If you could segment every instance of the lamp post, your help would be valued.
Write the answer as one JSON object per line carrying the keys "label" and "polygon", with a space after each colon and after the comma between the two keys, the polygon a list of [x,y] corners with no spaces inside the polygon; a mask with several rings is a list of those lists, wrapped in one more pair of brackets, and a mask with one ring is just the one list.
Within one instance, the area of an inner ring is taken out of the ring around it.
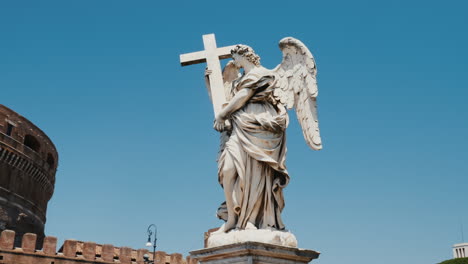
{"label": "lamp post", "polygon": [[[153,260],[151,261],[149,261],[149,256],[144,256],[144,262],[150,264],[154,264],[155,262],[155,254],[157,238],[157,227],[155,224],[151,224],[150,226],[149,224],[147,231],[148,235],[148,239],[146,245],[148,247],[153,247]],[[152,243],[151,239],[153,233],[152,226],[154,229],[154,239]]]}

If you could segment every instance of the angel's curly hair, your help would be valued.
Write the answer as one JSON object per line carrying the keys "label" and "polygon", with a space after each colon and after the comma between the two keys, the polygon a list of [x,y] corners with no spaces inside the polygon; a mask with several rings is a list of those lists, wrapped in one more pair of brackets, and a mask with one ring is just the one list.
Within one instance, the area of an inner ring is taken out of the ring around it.
{"label": "angel's curly hair", "polygon": [[239,44],[240,45],[236,45],[231,51],[231,55],[236,54],[240,55],[247,59],[250,62],[257,66],[260,66],[260,58],[254,51],[250,46]]}

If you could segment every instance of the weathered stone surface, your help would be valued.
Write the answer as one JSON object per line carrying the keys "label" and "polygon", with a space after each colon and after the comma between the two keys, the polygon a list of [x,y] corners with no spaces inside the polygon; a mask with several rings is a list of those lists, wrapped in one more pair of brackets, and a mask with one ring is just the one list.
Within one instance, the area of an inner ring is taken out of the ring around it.
{"label": "weathered stone surface", "polygon": [[94,260],[96,255],[96,243],[94,242],[85,242],[83,246],[83,251],[82,253],[84,258],[88,260]]}
{"label": "weathered stone surface", "polygon": [[113,261],[114,255],[114,246],[109,244],[106,244],[102,246],[102,253],[101,257],[103,260],[108,262]]}
{"label": "weathered stone surface", "polygon": [[170,262],[172,264],[183,264],[183,258],[182,254],[176,253],[172,254],[171,253]]}
{"label": "weathered stone surface", "polygon": [[36,234],[28,233],[27,233],[23,235],[23,237],[21,247],[25,253],[31,253],[35,251],[36,246],[36,242],[37,238]]}
{"label": "weathered stone surface", "polygon": [[55,255],[56,253],[57,243],[57,239],[56,237],[48,236],[44,238],[43,246],[43,250],[44,254],[49,255]]}
{"label": "weathered stone surface", "polygon": [[67,240],[64,242],[63,249],[63,255],[67,257],[76,257],[77,247],[77,241],[75,240]]}
{"label": "weathered stone surface", "polygon": [[21,247],[22,236],[26,233],[33,233],[37,235],[37,245],[41,244],[44,237],[44,227],[46,219],[47,204],[53,194],[54,189],[55,177],[58,161],[58,154],[54,145],[44,132],[27,119],[7,107],[0,104],[0,199],[0,230],[16,230],[16,236],[14,246]]}
{"label": "weathered stone surface", "polygon": [[147,249],[138,249],[137,252],[137,264],[144,264],[144,255],[147,254],[148,254],[149,257],[148,251],[149,252]]}
{"label": "weathered stone surface", "polygon": [[[94,264],[98,263],[107,264],[145,264],[143,256],[148,253],[148,249],[142,249],[136,250],[126,247],[115,247],[112,245],[101,245],[94,242],[85,242],[73,240],[66,240],[58,253],[55,251],[57,240],[55,237],[45,237],[43,245],[37,245],[44,250],[35,250],[35,234],[25,234],[21,242],[22,247],[13,248],[13,244],[16,233],[10,230],[5,230],[0,237],[0,263],[13,264],[75,264]],[[194,264],[197,262],[188,263],[184,262],[182,255],[177,253],[173,254],[167,254],[161,251],[157,251],[158,261],[155,263],[168,264]],[[149,259],[152,260],[152,253],[149,253]]]}
{"label": "weathered stone surface", "polygon": [[315,251],[281,246],[255,242],[247,242],[245,243],[241,243],[203,249],[190,252],[190,257],[198,260],[202,264],[241,264],[245,263],[252,264],[303,264],[311,262],[314,259],[318,258],[320,253]]}
{"label": "weathered stone surface", "polygon": [[282,246],[293,247],[297,247],[297,242],[296,238],[292,233],[285,231],[280,231],[272,229],[260,229],[256,230],[231,230],[230,232],[226,233],[221,230],[214,232],[210,233],[207,242],[207,247],[216,247],[225,245],[232,244],[247,242],[257,242],[277,245]]}
{"label": "weathered stone surface", "polygon": [[131,262],[131,255],[132,249],[128,247],[121,247],[120,250],[120,254],[119,259],[122,264],[130,264]]}
{"label": "weathered stone surface", "polygon": [[165,264],[166,262],[166,253],[162,251],[156,251],[155,254],[154,263],[157,264]]}
{"label": "weathered stone surface", "polygon": [[198,261],[195,259],[189,256],[187,256],[186,259],[186,263],[189,264],[198,264]]}
{"label": "weathered stone surface", "polygon": [[0,238],[0,248],[9,250],[13,249],[14,245],[15,236],[15,232],[11,230],[5,230],[1,233]]}

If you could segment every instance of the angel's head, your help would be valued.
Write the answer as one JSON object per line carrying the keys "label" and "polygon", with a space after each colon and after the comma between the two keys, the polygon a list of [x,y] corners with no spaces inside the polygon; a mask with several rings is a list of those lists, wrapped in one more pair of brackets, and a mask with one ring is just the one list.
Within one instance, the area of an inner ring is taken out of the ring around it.
{"label": "angel's head", "polygon": [[235,62],[238,67],[242,67],[243,66],[241,60],[244,59],[248,62],[252,63],[256,66],[260,66],[260,57],[256,54],[252,48],[246,45],[239,44],[234,47],[231,51],[231,55],[233,56]]}

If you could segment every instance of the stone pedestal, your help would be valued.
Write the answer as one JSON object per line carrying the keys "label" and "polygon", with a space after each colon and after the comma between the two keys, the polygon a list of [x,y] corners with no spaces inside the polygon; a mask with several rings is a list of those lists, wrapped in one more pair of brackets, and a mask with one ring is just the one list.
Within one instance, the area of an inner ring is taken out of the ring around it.
{"label": "stone pedestal", "polygon": [[206,248],[217,247],[231,244],[235,244],[247,242],[256,242],[275,245],[288,247],[297,248],[297,241],[295,236],[291,233],[287,231],[282,230],[268,229],[256,229],[254,230],[232,230],[227,233],[219,230],[209,234],[206,243]]}
{"label": "stone pedestal", "polygon": [[198,260],[200,264],[282,264],[299,264],[308,263],[318,258],[320,253],[315,251],[275,245],[256,242],[245,242],[243,243],[239,243],[203,249],[190,252],[190,257]]}

